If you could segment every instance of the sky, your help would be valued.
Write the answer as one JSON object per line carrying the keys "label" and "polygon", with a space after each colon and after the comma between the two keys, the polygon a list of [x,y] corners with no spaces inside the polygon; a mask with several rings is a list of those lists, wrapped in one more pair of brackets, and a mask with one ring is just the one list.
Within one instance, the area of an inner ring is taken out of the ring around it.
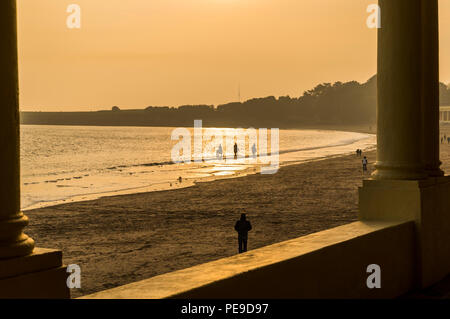
{"label": "sky", "polygon": [[[241,100],[272,95],[297,97],[320,83],[353,80],[364,82],[376,73],[376,29],[367,28],[367,7],[377,0],[68,0],[19,0],[18,7],[20,106],[22,111],[87,111],[111,108],[116,105],[123,109],[151,106],[175,106],[187,104],[204,104],[215,105],[237,101],[241,91]],[[440,79],[446,83],[450,83],[450,0],[440,0]],[[81,28],[68,28],[67,19],[71,14],[66,11],[70,4],[77,4],[81,9]]]}

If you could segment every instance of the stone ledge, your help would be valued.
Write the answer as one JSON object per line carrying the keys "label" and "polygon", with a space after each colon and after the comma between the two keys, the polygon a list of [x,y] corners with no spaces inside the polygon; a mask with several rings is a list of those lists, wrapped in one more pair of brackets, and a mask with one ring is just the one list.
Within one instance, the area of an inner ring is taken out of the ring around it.
{"label": "stone ledge", "polygon": [[[411,267],[414,263],[414,222],[356,222],[350,224],[254,250],[241,254],[170,273],[81,297],[83,299],[149,299],[172,298],[389,298],[399,296],[412,288],[414,284],[414,271]],[[374,262],[382,266],[384,287],[380,289],[369,290],[366,285],[367,276],[366,267]]]}
{"label": "stone ledge", "polygon": [[14,277],[30,273],[38,272],[49,269],[57,268],[62,266],[62,252],[58,250],[41,248],[35,248],[32,254],[27,256],[11,258],[7,259],[0,259],[0,279]]}

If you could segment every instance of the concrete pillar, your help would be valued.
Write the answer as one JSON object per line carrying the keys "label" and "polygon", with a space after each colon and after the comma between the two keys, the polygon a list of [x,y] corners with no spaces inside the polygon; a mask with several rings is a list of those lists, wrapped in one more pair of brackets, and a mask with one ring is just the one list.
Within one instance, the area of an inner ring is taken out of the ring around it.
{"label": "concrete pillar", "polygon": [[17,40],[16,15],[16,0],[1,0],[0,5],[0,101],[0,225],[0,258],[5,258],[28,255],[33,251],[34,241],[22,232],[27,223],[29,219],[20,212],[20,173],[19,140],[18,83]]}
{"label": "concrete pillar", "polygon": [[422,30],[421,28],[422,61],[421,65],[422,69],[422,86],[421,90],[422,94],[421,100],[422,110],[422,159],[425,164],[425,169],[429,176],[443,176],[444,172],[440,168],[441,164],[440,157],[439,104],[439,36],[438,13],[438,0],[421,0],[421,8]]}
{"label": "concrete pillar", "polygon": [[382,25],[378,32],[378,73],[377,138],[377,160],[374,175],[375,179],[420,179],[427,177],[421,151],[423,123],[422,118],[422,96],[421,92],[424,85],[422,81],[423,65],[421,36],[422,32],[422,0],[379,0],[382,18]]}

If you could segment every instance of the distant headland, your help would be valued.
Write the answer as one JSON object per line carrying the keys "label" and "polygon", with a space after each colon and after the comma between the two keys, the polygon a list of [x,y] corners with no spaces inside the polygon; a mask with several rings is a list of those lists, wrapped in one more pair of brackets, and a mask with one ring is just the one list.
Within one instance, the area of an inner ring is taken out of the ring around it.
{"label": "distant headland", "polygon": [[[194,119],[203,119],[203,126],[228,127],[266,127],[293,128],[339,126],[361,126],[370,127],[375,126],[376,120],[376,75],[364,83],[353,81],[344,83],[340,82],[319,84],[314,89],[306,91],[299,98],[292,98],[288,96],[257,98],[248,100],[244,102],[234,102],[217,106],[209,105],[185,105],[176,107],[158,106],[150,106],[144,109],[121,110],[116,105],[109,110],[87,112],[21,112],[21,123],[37,125],[82,125],[105,126],[169,126],[173,127],[192,126]],[[440,91],[441,105],[450,105],[450,88],[444,84],[440,82]]]}

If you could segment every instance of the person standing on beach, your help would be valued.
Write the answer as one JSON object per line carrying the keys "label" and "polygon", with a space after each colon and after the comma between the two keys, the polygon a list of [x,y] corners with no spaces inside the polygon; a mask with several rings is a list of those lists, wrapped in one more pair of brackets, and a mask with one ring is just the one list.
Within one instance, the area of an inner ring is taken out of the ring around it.
{"label": "person standing on beach", "polygon": [[250,221],[246,220],[246,214],[242,213],[241,216],[240,220],[237,221],[234,228],[238,233],[238,240],[239,248],[238,246],[239,253],[242,253],[247,251],[248,231],[250,231],[252,228]]}
{"label": "person standing on beach", "polygon": [[363,173],[367,171],[367,167],[368,161],[366,156],[365,155],[362,161],[363,167]]}
{"label": "person standing on beach", "polygon": [[238,146],[236,142],[235,141],[234,148],[234,157],[236,160],[238,151]]}
{"label": "person standing on beach", "polygon": [[222,159],[223,152],[222,145],[220,144],[216,153],[216,156],[218,160]]}

